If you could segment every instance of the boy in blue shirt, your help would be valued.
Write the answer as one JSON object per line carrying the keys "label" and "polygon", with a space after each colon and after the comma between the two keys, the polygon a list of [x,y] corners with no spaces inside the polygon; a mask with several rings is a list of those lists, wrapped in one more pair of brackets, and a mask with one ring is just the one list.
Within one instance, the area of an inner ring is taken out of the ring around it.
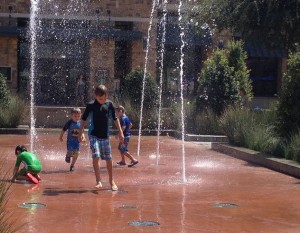
{"label": "boy in blue shirt", "polygon": [[119,118],[120,124],[123,131],[124,137],[124,141],[119,143],[118,149],[119,149],[121,156],[121,161],[116,163],[119,165],[126,165],[125,158],[125,156],[131,160],[131,162],[128,166],[128,167],[132,167],[138,163],[138,159],[137,161],[128,151],[128,147],[130,139],[131,134],[130,133],[130,129],[132,128],[132,124],[129,118],[125,113],[125,111],[124,107],[120,105],[116,110],[117,115]]}
{"label": "boy in blue shirt", "polygon": [[[59,138],[62,143],[63,139],[63,136],[66,131],[68,131],[67,136],[67,153],[65,159],[66,163],[71,163],[70,168],[70,171],[74,171],[74,166],[76,162],[79,155],[80,143],[78,139],[78,137],[80,126],[81,110],[78,108],[73,108],[71,111],[71,119],[66,122],[62,130]],[[85,141],[85,137],[83,133],[81,136],[81,141]],[[72,162],[71,162],[71,158],[72,158]]]}
{"label": "boy in blue shirt", "polygon": [[109,178],[109,182],[111,186],[111,191],[117,191],[118,188],[113,179],[112,165],[112,161],[111,148],[109,136],[109,119],[113,120],[119,132],[119,139],[122,143],[124,139],[123,132],[121,128],[119,120],[115,114],[115,109],[112,102],[107,99],[108,93],[106,86],[102,85],[98,85],[95,89],[94,93],[95,97],[95,100],[87,104],[84,112],[81,119],[81,126],[79,132],[78,139],[81,140],[81,135],[82,135],[85,123],[85,122],[89,116],[91,119],[88,135],[89,135],[90,147],[92,152],[93,162],[93,166],[96,179],[96,188],[101,188],[102,186],[100,175],[100,159],[106,161],[106,165],[108,172]]}

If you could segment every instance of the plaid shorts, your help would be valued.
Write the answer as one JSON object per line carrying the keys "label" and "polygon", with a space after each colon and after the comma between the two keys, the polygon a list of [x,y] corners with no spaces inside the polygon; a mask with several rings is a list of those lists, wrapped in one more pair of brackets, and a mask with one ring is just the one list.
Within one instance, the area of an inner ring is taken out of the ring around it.
{"label": "plaid shorts", "polygon": [[90,144],[90,148],[92,152],[92,157],[95,158],[100,158],[103,160],[112,160],[111,151],[111,147],[109,138],[105,139],[100,139],[92,135],[89,135]]}
{"label": "plaid shorts", "polygon": [[123,142],[121,144],[120,142],[118,148],[119,150],[122,154],[126,152],[128,152],[128,146],[130,138],[131,137],[125,137]]}

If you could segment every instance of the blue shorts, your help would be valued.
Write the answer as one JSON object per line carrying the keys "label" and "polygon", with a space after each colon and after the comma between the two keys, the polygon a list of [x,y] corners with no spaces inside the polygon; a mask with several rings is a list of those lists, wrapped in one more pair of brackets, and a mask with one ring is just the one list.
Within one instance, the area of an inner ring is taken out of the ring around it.
{"label": "blue shorts", "polygon": [[122,154],[128,152],[128,146],[130,139],[130,137],[125,137],[123,143],[119,143],[118,150],[119,148],[119,150]]}
{"label": "blue shorts", "polygon": [[111,147],[109,138],[107,139],[100,139],[92,135],[89,135],[90,144],[90,148],[92,151],[92,157],[95,158],[100,158],[103,160],[112,160],[111,151]]}

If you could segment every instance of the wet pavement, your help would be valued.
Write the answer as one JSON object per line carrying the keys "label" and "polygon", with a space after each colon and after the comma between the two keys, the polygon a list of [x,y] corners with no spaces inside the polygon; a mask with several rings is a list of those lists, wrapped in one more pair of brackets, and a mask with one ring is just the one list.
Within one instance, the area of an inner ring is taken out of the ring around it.
{"label": "wet pavement", "polygon": [[[232,233],[249,232],[296,233],[300,232],[300,180],[211,150],[208,144],[185,142],[185,174],[186,182],[183,182],[183,168],[182,145],[181,141],[168,137],[160,137],[160,157],[156,156],[157,150],[157,138],[153,136],[142,137],[139,164],[131,168],[124,166],[114,166],[114,179],[119,188],[117,192],[110,191],[105,163],[101,162],[101,177],[104,185],[102,189],[94,189],[95,181],[90,152],[88,146],[83,146],[74,172],[69,172],[69,164],[65,163],[65,143],[58,142],[59,132],[39,135],[39,139],[36,145],[36,153],[43,163],[42,180],[37,186],[27,183],[15,183],[11,186],[7,210],[13,213],[12,220],[16,220],[15,225],[24,224],[18,232],[58,233],[63,232],[68,233],[83,232],[87,233],[102,232],[137,232],[188,233],[201,232],[205,233],[220,232]],[[2,163],[11,171],[15,161],[14,149],[17,144],[29,144],[29,135],[0,135],[0,154]],[[117,141],[112,136],[112,141],[114,164],[121,159],[117,150]],[[136,156],[138,136],[133,136],[130,145],[130,151]],[[40,203],[46,205],[39,208],[24,208],[21,203]]]}

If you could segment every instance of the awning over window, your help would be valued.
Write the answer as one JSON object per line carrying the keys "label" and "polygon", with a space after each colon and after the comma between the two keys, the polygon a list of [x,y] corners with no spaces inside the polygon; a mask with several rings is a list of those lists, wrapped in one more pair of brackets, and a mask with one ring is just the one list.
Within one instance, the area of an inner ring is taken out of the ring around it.
{"label": "awning over window", "polygon": [[[125,40],[129,41],[136,40],[142,40],[142,33],[138,31],[125,31],[113,29],[58,29],[54,29],[44,28],[37,33],[37,38],[41,40],[72,40],[97,38],[106,39]],[[15,36],[26,37],[27,32],[26,28],[10,27],[0,27],[0,35],[9,36]]]}
{"label": "awning over window", "polygon": [[[193,46],[197,45],[200,46],[207,45],[211,45],[212,43],[212,38],[210,34],[206,32],[206,35],[198,35],[193,28],[186,28],[183,33],[183,39],[185,43],[189,46]],[[165,44],[168,45],[175,45],[180,46],[182,43],[180,33],[181,35],[181,30],[179,26],[180,25],[172,24],[168,24],[170,25],[166,25],[166,37]],[[162,35],[162,30],[160,30],[159,33],[158,37],[159,39]]]}

